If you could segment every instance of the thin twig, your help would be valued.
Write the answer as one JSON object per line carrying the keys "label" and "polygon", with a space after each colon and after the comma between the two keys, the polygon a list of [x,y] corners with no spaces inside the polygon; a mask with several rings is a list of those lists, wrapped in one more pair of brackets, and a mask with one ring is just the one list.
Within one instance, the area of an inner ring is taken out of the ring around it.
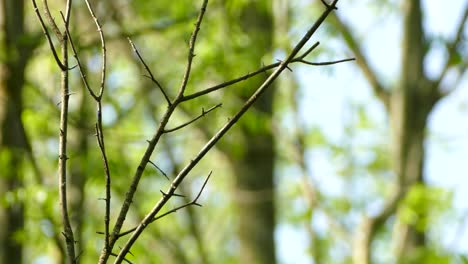
{"label": "thin twig", "polygon": [[[102,124],[102,99],[105,88],[106,72],[106,53],[107,55],[105,40],[102,28],[88,0],[85,0],[91,17],[94,19],[97,30],[99,32],[101,43],[102,56],[101,79],[99,93],[98,95],[91,89],[82,65],[71,37],[67,28],[65,31],[70,41],[74,57],[76,58],[81,77],[86,88],[97,104],[97,121],[95,127],[97,140],[103,161],[106,181],[106,198],[104,199],[105,203],[105,213],[104,217],[105,233],[104,231],[105,239],[105,250],[110,252],[109,245],[110,236],[109,234],[111,195],[111,176],[105,147],[105,143]],[[61,12],[62,17],[65,22],[65,18]]]}
{"label": "thin twig", "polygon": [[[63,38],[61,42],[62,56],[62,66],[59,65],[61,69],[61,101],[60,122],[59,145],[59,160],[58,164],[59,178],[59,196],[63,227],[63,235],[65,238],[65,242],[67,250],[67,258],[70,263],[76,263],[75,243],[73,231],[71,226],[68,208],[67,187],[67,147],[68,125],[68,109],[70,93],[69,90],[68,55],[68,39],[66,34],[62,34]],[[71,0],[68,0],[66,4],[66,13],[64,21],[66,31],[68,30],[70,15]],[[56,62],[59,64],[60,60]]]}
{"label": "thin twig", "polygon": [[43,0],[44,10],[44,14],[46,18],[51,26],[57,38],[62,42],[63,36],[53,18],[51,14],[49,9],[47,0]]}
{"label": "thin twig", "polygon": [[201,207],[202,205],[198,203],[198,200],[202,193],[205,188],[206,185],[212,174],[212,171],[210,171],[209,175],[208,175],[198,193],[196,197],[190,202],[177,207],[170,210],[169,211],[162,214],[153,218],[153,220],[149,223],[151,223],[168,215],[176,212],[179,210],[189,206],[193,205]]}
{"label": "thin twig", "polygon": [[[190,45],[192,49],[189,53],[189,60],[183,83],[175,101],[168,107],[161,120],[159,126],[152,139],[148,141],[148,146],[138,166],[128,190],[111,234],[109,244],[110,251],[119,237],[119,234],[127,215],[129,209],[131,205],[140,180],[143,173],[157,144],[164,133],[164,129],[178,104],[182,102],[183,92],[187,83],[190,72],[193,53],[194,45]],[[204,0],[197,23],[193,34],[192,35],[192,40],[195,41],[206,7],[208,0]],[[106,263],[109,257],[108,251],[103,248],[99,261],[100,264]],[[120,263],[124,257],[119,257],[119,261]]]}
{"label": "thin twig", "polygon": [[232,80],[216,85],[194,93],[183,97],[182,101],[187,101],[207,94],[224,88],[245,80],[249,79],[261,73],[266,73],[267,70],[273,69],[277,67],[282,63],[278,62],[263,67],[255,71],[242,76]]}
{"label": "thin twig", "polygon": [[202,23],[204,15],[206,11],[208,0],[205,0],[202,5],[198,18],[195,24],[195,28],[193,32],[192,33],[189,44],[189,49],[187,63],[186,68],[178,94],[178,97],[182,97],[183,95],[189,80],[191,72],[192,63],[195,56],[194,51],[197,38],[201,23]]}
{"label": "thin twig", "polygon": [[53,55],[56,62],[59,67],[62,71],[66,69],[67,69],[60,59],[54,45],[50,35],[48,32],[47,28],[40,13],[35,0],[32,0],[33,8],[40,23],[44,34],[45,35],[48,42]]}
{"label": "thin twig", "polygon": [[311,62],[304,60],[299,60],[303,63],[308,65],[317,66],[324,66],[336,64],[344,62],[353,61],[356,59],[354,58],[346,58],[348,59],[334,60],[336,61],[319,62]]}
{"label": "thin twig", "polygon": [[107,54],[106,49],[104,34],[101,26],[98,19],[95,14],[93,9],[89,2],[89,0],[85,0],[85,2],[88,8],[89,12],[93,19],[95,23],[97,30],[99,33],[100,38],[101,42],[102,57],[101,78],[100,89],[98,97],[101,98],[104,92],[105,87],[106,73],[106,62],[107,62],[106,58]]}
{"label": "thin twig", "polygon": [[166,173],[153,162],[151,160],[147,161],[156,168],[167,180],[170,180]]}
{"label": "thin twig", "polygon": [[168,133],[176,131],[185,127],[193,123],[199,119],[203,117],[207,114],[222,106],[222,103],[220,103],[212,107],[207,110],[204,110],[202,107],[202,112],[200,115],[193,119],[185,123],[171,129],[166,129],[165,128],[164,133]]}
{"label": "thin twig", "polygon": [[320,42],[317,42],[315,43],[300,56],[300,58],[305,58],[307,56],[320,45]]}
{"label": "thin twig", "polygon": [[[81,61],[78,55],[72,38],[67,28],[65,31],[70,42],[70,45],[72,49],[73,55],[75,58],[77,62],[80,75],[86,88],[90,94],[94,99],[94,100],[98,101],[99,99],[98,97],[91,88],[88,82],[86,74],[83,69],[84,69],[82,65]],[[65,22],[65,18],[62,12],[60,12],[62,16],[62,18]]]}
{"label": "thin twig", "polygon": [[[210,171],[209,175],[208,175],[198,193],[196,197],[191,201],[180,206],[178,206],[158,216],[153,218],[150,222],[151,223],[168,215],[176,212],[179,210],[193,205],[201,207],[202,205],[198,203],[198,200],[206,186],[206,185],[210,178],[212,174],[212,171]],[[119,237],[122,237],[129,234],[133,232],[138,228],[134,227],[120,234]],[[174,193],[172,196],[176,196],[185,197],[182,195],[178,195]],[[163,196],[167,196],[168,194],[161,191],[163,194]]]}
{"label": "thin twig", "polygon": [[[246,80],[251,78],[261,73],[265,73],[269,70],[276,68],[281,65],[281,62],[277,62],[269,65],[263,66],[262,68],[226,82],[221,83],[197,92],[187,95],[182,98],[182,101],[187,101],[210,93],[227,87]],[[355,60],[355,58],[350,58],[345,60],[339,61],[335,61],[319,63],[306,62],[304,59],[309,53],[317,47],[319,43],[317,42],[310,48],[300,56],[293,59],[288,63],[290,64],[299,62],[304,63],[311,65],[318,66],[329,65],[342,62]]]}
{"label": "thin twig", "polygon": [[150,76],[149,77],[152,81],[152,82],[156,84],[156,85],[160,90],[168,104],[169,105],[173,104],[172,103],[167,94],[161,85],[154,76],[152,72],[142,57],[140,53],[130,38],[129,37],[127,38],[132,48],[141,62],[144,66],[146,70]]}
{"label": "thin twig", "polygon": [[[99,22],[91,5],[88,0],[85,0],[89,12],[94,21],[101,40],[102,65],[101,68],[101,78],[99,92],[97,96],[89,86],[80,63],[78,63],[84,83],[91,95],[97,103],[97,122],[95,126],[98,144],[103,161],[106,185],[105,210],[104,221],[105,229],[104,233],[105,237],[105,244],[103,250],[110,253],[111,252],[110,241],[110,217],[111,195],[111,176],[105,146],[105,142],[102,123],[102,98],[105,90],[105,86],[107,65],[107,55],[105,39],[101,24]],[[72,44],[74,54],[78,61],[78,56]]]}
{"label": "thin twig", "polygon": [[269,77],[264,82],[256,91],[245,103],[239,111],[212,137],[200,151],[179,173],[173,181],[167,193],[167,195],[163,196],[150,212],[140,223],[122,249],[115,261],[115,263],[121,263],[127,253],[146,227],[151,223],[156,216],[172,196],[177,188],[182,182],[188,174],[209,151],[230,129],[247,111],[278,77],[287,67],[287,65],[291,62],[312,36],[330,13],[334,10],[338,0],[334,0],[332,4],[323,13],[310,29],[307,32],[289,55]]}
{"label": "thin twig", "polygon": [[327,9],[332,8],[336,10],[339,9],[335,6],[332,5],[334,4],[328,4],[325,0],[321,0],[322,3]]}

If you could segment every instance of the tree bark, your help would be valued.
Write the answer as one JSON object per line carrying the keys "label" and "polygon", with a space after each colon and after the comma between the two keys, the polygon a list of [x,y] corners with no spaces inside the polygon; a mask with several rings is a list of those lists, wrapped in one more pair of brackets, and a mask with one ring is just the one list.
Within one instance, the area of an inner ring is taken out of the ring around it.
{"label": "tree bark", "polygon": [[2,61],[0,67],[0,164],[1,171],[0,184],[0,191],[3,197],[7,196],[14,199],[7,199],[6,203],[2,203],[0,215],[0,253],[0,263],[22,263],[23,255],[23,248],[20,234],[24,229],[24,204],[20,194],[23,187],[23,172],[22,167],[28,148],[24,127],[20,117],[23,109],[22,94],[25,67],[31,51],[26,47],[24,28],[24,2],[19,0],[2,0],[1,5],[1,25],[3,33],[1,43]]}

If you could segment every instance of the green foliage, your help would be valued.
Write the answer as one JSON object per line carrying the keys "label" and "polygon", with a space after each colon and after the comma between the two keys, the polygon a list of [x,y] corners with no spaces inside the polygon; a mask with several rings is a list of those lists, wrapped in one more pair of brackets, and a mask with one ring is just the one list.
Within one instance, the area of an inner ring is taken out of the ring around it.
{"label": "green foliage", "polygon": [[[297,107],[288,102],[275,109],[282,117],[272,123],[267,115],[261,111],[253,110],[243,118],[242,124],[227,134],[220,145],[229,150],[230,158],[239,160],[244,156],[246,138],[242,135],[241,130],[262,136],[274,128],[278,144],[277,183],[277,211],[280,223],[311,232],[307,248],[310,258],[320,263],[350,263],[350,244],[360,215],[389,195],[394,178],[390,170],[389,140],[380,123],[373,119],[366,102],[344,109],[353,113],[353,118],[340,128],[338,140],[317,124],[297,128],[290,124]],[[132,1],[104,1],[102,6],[113,5],[123,16],[115,18],[111,12],[101,12],[109,52],[108,79],[104,101],[104,130],[113,186],[111,219],[115,219],[131,178],[166,106],[162,95],[152,82],[142,76],[147,74],[120,33],[130,35],[150,68],[172,98],[177,92],[186,62],[188,41],[201,1],[157,1],[136,0]],[[28,251],[28,262],[34,262],[41,256],[57,257],[58,249],[53,236],[61,237],[56,171],[57,163],[59,103],[59,71],[44,40],[27,69],[27,80],[23,100],[26,104],[21,116],[27,132],[39,170],[27,167],[26,188],[1,194],[1,205],[5,207],[16,201],[25,200],[27,220],[25,230],[16,234]],[[197,91],[244,74],[272,61],[266,51],[270,49],[273,29],[252,32],[250,21],[234,22],[245,16],[251,4],[268,16],[272,1],[227,0],[210,2],[207,15],[199,36],[188,93]],[[80,257],[83,263],[94,263],[102,247],[102,236],[95,234],[103,230],[104,190],[104,175],[101,155],[94,135],[95,109],[74,67],[71,72],[70,147],[70,164],[77,164],[83,171],[84,193],[72,195],[84,195],[83,253]],[[212,169],[215,174],[203,196],[203,208],[194,208],[201,239],[211,263],[239,263],[235,233],[236,213],[231,200],[238,198],[232,187],[232,168],[222,152],[215,150],[190,176],[184,185],[186,198],[194,197],[206,172]],[[262,76],[185,104],[185,110],[176,113],[171,127],[191,119],[203,109],[222,102],[223,108],[186,129],[167,136],[167,148],[172,149],[173,161],[164,147],[158,148],[151,159],[173,179],[175,168],[185,165],[213,133],[227,121],[265,76]],[[193,220],[185,209],[154,224],[132,250],[132,260],[138,263],[201,263],[194,234],[188,224]],[[444,188],[416,186],[412,188],[399,208],[398,219],[421,230],[437,229],[436,221],[452,209],[452,194]],[[81,49],[80,54],[89,71],[93,90],[97,90],[99,65],[96,55],[100,48],[91,21],[81,22],[86,11],[84,4],[76,4],[76,16],[81,23],[72,24],[72,35]],[[134,227],[161,196],[159,191],[168,187],[169,183],[155,167],[147,167],[124,230]],[[322,8],[318,0],[292,11],[293,19],[302,21],[289,27],[288,35],[280,36],[292,43],[296,35]],[[408,263],[453,263],[454,256],[430,246],[419,250]],[[339,35],[337,29],[330,24],[320,47],[309,59],[335,57],[341,51],[326,48],[327,37]],[[381,15],[396,12],[396,1],[368,1],[371,9]],[[0,152],[0,177],[6,177],[13,155],[4,147]],[[37,24],[30,26],[34,32],[23,37],[20,44],[33,45],[40,30]],[[378,238],[387,250],[392,231],[386,227]],[[304,178],[314,183],[314,201],[308,200]],[[463,52],[459,51],[450,59],[449,65],[463,65]],[[181,198],[173,200],[168,209],[184,203]],[[468,263],[467,257],[462,255],[456,258],[457,263]],[[82,97],[91,108],[82,112]],[[4,61],[6,49],[0,49],[0,60]],[[85,138],[85,147],[80,145],[79,138]],[[289,124],[281,128],[282,118]],[[304,142],[304,150],[300,149],[298,142]],[[291,96],[302,97],[300,91]]]}
{"label": "green foliage", "polygon": [[450,207],[452,198],[451,193],[444,189],[439,187],[433,187],[420,185],[416,185],[411,188],[404,200],[399,209],[399,219],[405,223],[415,226],[418,230],[423,231],[427,230],[446,209]]}

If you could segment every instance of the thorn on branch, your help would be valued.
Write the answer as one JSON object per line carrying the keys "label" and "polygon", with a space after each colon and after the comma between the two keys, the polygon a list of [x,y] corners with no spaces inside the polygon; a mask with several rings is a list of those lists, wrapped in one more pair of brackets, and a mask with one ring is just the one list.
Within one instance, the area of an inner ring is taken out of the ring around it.
{"label": "thorn on branch", "polygon": [[121,233],[120,234],[119,233],[117,237],[119,238],[129,234],[135,231],[136,229],[137,228],[133,228],[129,230]]}
{"label": "thorn on branch", "polygon": [[307,56],[314,50],[319,46],[320,42],[315,42],[317,43],[313,43],[315,44],[313,45],[302,54],[304,55],[299,56],[300,59],[304,59]]}
{"label": "thorn on branch", "polygon": [[203,117],[207,114],[211,112],[220,107],[222,107],[222,103],[220,103],[212,107],[205,111],[203,107],[202,109],[202,113],[200,115],[193,119],[183,124],[171,129],[166,129],[165,128],[164,133],[168,133],[176,131],[185,127],[193,123],[199,119]]}
{"label": "thorn on branch", "polygon": [[304,60],[298,60],[301,62],[308,65],[317,66],[323,66],[336,64],[350,61],[354,61],[356,59],[354,58],[349,58],[345,59],[333,61],[321,62],[311,62]]}
{"label": "thorn on branch", "polygon": [[150,160],[147,161],[152,165],[162,174],[163,174],[164,177],[168,180],[170,180],[166,173],[153,162]]}
{"label": "thorn on branch", "polygon": [[[198,204],[198,199],[199,199],[206,186],[206,185],[212,174],[212,171],[210,171],[209,175],[208,175],[198,193],[196,197],[190,202],[184,204],[180,206],[174,208],[160,215],[153,218],[150,223],[151,223],[170,214],[174,213],[183,208],[193,205],[201,207],[203,206],[199,203]],[[176,194],[172,194],[172,195],[177,196]],[[165,193],[161,191],[163,194]]]}
{"label": "thorn on branch", "polygon": [[169,106],[172,105],[172,104],[167,94],[160,83],[157,80],[154,76],[149,67],[144,60],[132,40],[129,37],[127,38],[133,50],[136,54],[140,61],[143,65],[146,71],[148,72],[149,76],[147,76],[143,75],[151,80],[152,82],[156,84],[156,85],[160,90]]}
{"label": "thorn on branch", "polygon": [[[290,69],[289,65],[285,65],[286,69],[287,69],[291,72],[293,72],[291,68]],[[280,63],[283,63],[283,61],[278,59],[276,60]]]}

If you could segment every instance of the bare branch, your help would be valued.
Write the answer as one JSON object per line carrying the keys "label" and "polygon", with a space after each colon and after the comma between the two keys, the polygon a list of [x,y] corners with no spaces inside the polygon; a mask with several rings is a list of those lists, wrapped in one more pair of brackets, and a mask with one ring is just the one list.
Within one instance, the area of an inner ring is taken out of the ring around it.
{"label": "bare branch", "polygon": [[[103,31],[98,19],[91,5],[88,0],[85,0],[89,12],[94,21],[101,40],[102,65],[101,70],[101,77],[99,93],[97,96],[95,95],[87,84],[85,77],[83,79],[90,93],[97,103],[97,122],[95,127],[96,131],[97,139],[103,161],[106,184],[105,213],[104,217],[105,233],[105,240],[104,251],[111,252],[110,239],[110,217],[111,195],[111,176],[105,146],[105,142],[102,124],[102,99],[105,88],[107,60],[106,57],[107,56],[105,39]],[[78,57],[75,50],[74,48],[75,57]],[[82,71],[80,63],[79,65],[81,71]]]}
{"label": "bare branch", "polygon": [[192,33],[189,44],[189,50],[186,69],[182,80],[182,84],[181,85],[178,93],[178,97],[182,97],[183,95],[189,80],[190,76],[193,58],[195,57],[194,51],[195,49],[195,45],[200,28],[206,9],[208,2],[208,0],[204,0],[204,1],[200,10],[200,12],[196,22],[195,25],[194,31]]}
{"label": "bare branch", "polygon": [[38,8],[35,0],[32,0],[33,7],[37,17],[41,25],[41,27],[46,38],[49,44],[49,46],[51,50],[55,60],[57,64],[62,71],[66,69],[67,69],[60,59],[59,60],[58,54],[54,46],[53,42],[41,15]]}
{"label": "bare branch", "polygon": [[43,0],[44,9],[44,13],[46,18],[51,26],[56,36],[60,41],[63,39],[63,35],[60,31],[51,14],[49,9],[47,0]]}
{"label": "bare branch", "polygon": [[328,4],[325,0],[321,0],[322,4],[328,9],[332,8],[336,10],[339,9],[335,6],[332,5],[334,4]]}
{"label": "bare branch", "polygon": [[99,33],[100,38],[101,42],[102,56],[101,79],[100,90],[98,97],[101,98],[103,94],[105,86],[106,74],[106,53],[107,55],[106,49],[105,40],[102,28],[97,17],[96,16],[92,7],[89,2],[89,0],[85,0],[87,6],[90,14],[94,20],[97,30]]}
{"label": "bare branch", "polygon": [[319,18],[307,32],[284,61],[279,66],[264,82],[246,102],[238,112],[211,138],[195,157],[179,173],[173,181],[167,193],[167,195],[163,196],[146,217],[142,220],[116,258],[115,263],[121,263],[123,259],[142,232],[153,220],[163,207],[169,200],[175,192],[177,188],[182,182],[188,174],[209,151],[230,129],[247,111],[278,77],[287,67],[316,31],[324,21],[326,18],[334,9],[338,0],[334,0],[332,4],[323,13]]}
{"label": "bare branch", "polygon": [[[105,224],[105,244],[104,249],[106,252],[110,252],[110,231],[110,216],[111,194],[111,176],[105,146],[102,124],[102,97],[105,89],[106,71],[106,47],[105,40],[102,28],[88,0],[85,0],[90,14],[94,21],[101,40],[102,59],[101,78],[99,94],[97,96],[91,88],[85,74],[74,44],[70,35],[68,28],[65,29],[66,35],[70,41],[73,53],[77,61],[81,77],[86,88],[90,94],[97,103],[97,121],[95,127],[98,145],[100,150],[103,161],[106,181],[106,192],[105,205],[104,226]],[[65,16],[61,13],[64,22],[67,23]]]}
{"label": "bare branch", "polygon": [[300,60],[300,62],[301,62],[308,65],[317,66],[324,66],[336,64],[344,62],[355,61],[355,58],[346,58],[348,59],[343,59],[334,61],[320,62],[311,62],[304,60]]}
{"label": "bare branch", "polygon": [[200,115],[193,119],[189,121],[174,128],[170,129],[166,129],[165,128],[164,133],[168,133],[176,131],[185,127],[193,123],[199,119],[203,117],[207,114],[222,106],[222,103],[220,103],[212,107],[205,111],[202,107],[202,112]]}
{"label": "bare branch", "polygon": [[[63,235],[65,238],[65,243],[67,251],[67,258],[70,263],[76,263],[75,243],[73,231],[70,220],[68,207],[67,190],[67,147],[68,125],[68,109],[70,93],[69,90],[68,54],[68,38],[64,34],[61,43],[61,52],[62,59],[57,61],[58,64],[61,60],[63,64],[61,67],[61,99],[60,122],[59,145],[59,160],[58,164],[59,178],[59,193],[60,209],[62,217],[63,227]],[[71,0],[67,0],[66,7],[65,30],[68,30],[70,12]]]}
{"label": "bare branch", "polygon": [[[281,60],[279,62],[264,66],[259,69],[255,71],[242,76],[231,80],[205,89],[183,97],[182,101],[187,101],[207,94],[227,87],[246,80],[255,76],[261,73],[265,73],[269,70],[273,69],[281,65]],[[317,42],[312,46],[305,52],[301,55],[291,60],[290,64],[299,62],[317,66],[327,65],[353,60],[355,59],[350,59],[342,60],[334,62],[329,62],[329,64],[321,63],[315,63],[307,62],[303,59],[307,56],[320,44]]]}
{"label": "bare branch", "polygon": [[[209,175],[208,175],[198,193],[196,197],[191,201],[175,208],[161,215],[154,218],[153,219],[150,223],[151,223],[163,217],[176,212],[179,210],[189,206],[194,205],[201,207],[202,205],[198,203],[198,200],[206,186],[206,185],[212,174],[212,171],[210,171]],[[129,234],[133,232],[138,228],[136,227],[128,230],[119,234],[119,238]],[[186,197],[183,195],[179,195],[175,193],[171,195],[173,196]],[[161,191],[163,195],[163,196],[167,196],[168,194]]]}
{"label": "bare branch", "polygon": [[319,46],[320,42],[317,42],[315,43],[300,56],[300,58],[304,59],[307,56],[314,50]]}
{"label": "bare branch", "polygon": [[151,160],[147,161],[152,165],[162,174],[163,174],[164,177],[168,180],[170,180],[166,173],[153,162]]}
{"label": "bare branch", "polygon": [[144,60],[134,44],[130,38],[127,38],[132,48],[136,54],[150,76],[149,77],[157,86],[160,90],[167,102],[169,106],[172,104],[167,94],[161,85],[156,79],[148,66]]}
{"label": "bare branch", "polygon": [[153,220],[149,223],[151,223],[168,215],[176,212],[179,210],[189,206],[193,205],[201,207],[202,205],[198,203],[198,199],[199,199],[206,185],[212,174],[212,171],[210,171],[209,175],[208,175],[198,193],[196,197],[190,202],[177,207],[170,210],[169,211],[162,214],[153,218]]}
{"label": "bare branch", "polygon": [[278,62],[263,67],[253,72],[229,81],[225,82],[203,90],[183,97],[182,101],[187,101],[207,94],[218,90],[232,85],[242,81],[246,80],[255,76],[268,70],[273,69],[277,67],[282,63]]}
{"label": "bare branch", "polygon": [[[90,94],[94,99],[94,100],[99,101],[99,99],[98,97],[91,88],[88,82],[86,74],[84,72],[82,64],[80,59],[78,55],[72,38],[68,30],[69,29],[65,29],[65,32],[70,42],[70,45],[72,49],[73,55],[75,58],[77,62],[79,71],[80,71],[80,75],[82,79],[85,86],[89,92]],[[60,13],[62,17],[63,21],[65,21],[65,17],[61,11]]]}

